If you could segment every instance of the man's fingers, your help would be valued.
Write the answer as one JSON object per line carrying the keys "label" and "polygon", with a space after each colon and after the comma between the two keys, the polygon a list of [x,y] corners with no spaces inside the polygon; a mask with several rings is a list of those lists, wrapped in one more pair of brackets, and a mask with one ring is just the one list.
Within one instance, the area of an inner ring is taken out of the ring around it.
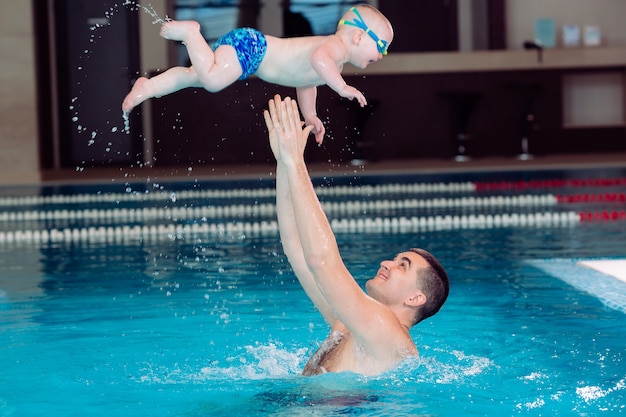
{"label": "man's fingers", "polygon": [[[269,100],[268,105],[269,110],[264,110],[264,118],[269,130],[274,130],[281,137],[285,139],[292,137],[292,138],[307,137],[315,127],[314,125],[305,126],[301,119],[298,107],[297,102],[289,97],[282,99],[277,93],[274,98]],[[315,137],[320,143],[323,136],[323,126],[322,133],[320,138]]]}
{"label": "man's fingers", "polygon": [[309,134],[310,134],[314,127],[313,125],[307,125],[303,130],[303,136],[307,138],[308,138]]}
{"label": "man's fingers", "polygon": [[293,105],[294,101],[289,97],[286,97],[284,101],[285,107],[286,112],[285,113],[283,121],[288,128],[293,131],[294,129],[294,118]]}
{"label": "man's fingers", "polygon": [[264,110],[263,114],[266,125],[266,127],[269,129],[267,130],[272,130],[274,128],[272,119],[268,110]]}
{"label": "man's fingers", "polygon": [[282,100],[280,95],[276,94],[273,100],[269,100],[271,101],[274,108],[274,112],[273,116],[275,120],[279,120],[281,115],[280,112],[280,106],[282,102]]}
{"label": "man's fingers", "polygon": [[284,127],[288,127],[290,130],[295,132],[300,130],[302,128],[302,124],[299,113],[297,102],[289,97],[286,97],[283,102],[284,104],[284,114],[281,115],[281,122],[283,123]]}
{"label": "man's fingers", "polygon": [[296,100],[292,100],[291,102],[292,112],[292,122],[294,125],[294,129],[298,129],[301,128],[301,122],[300,115],[297,102]]}
{"label": "man's fingers", "polygon": [[268,103],[268,111],[270,119],[273,122],[276,118],[276,108],[275,101],[272,99],[270,99]]}

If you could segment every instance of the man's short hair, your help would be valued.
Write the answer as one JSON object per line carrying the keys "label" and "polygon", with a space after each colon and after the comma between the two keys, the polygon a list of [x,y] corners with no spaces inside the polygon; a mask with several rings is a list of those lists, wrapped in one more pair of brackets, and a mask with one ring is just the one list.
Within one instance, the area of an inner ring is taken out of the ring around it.
{"label": "man's short hair", "polygon": [[418,287],[423,291],[427,298],[426,302],[418,311],[415,318],[415,324],[437,313],[446,300],[449,294],[449,279],[445,270],[441,264],[432,254],[425,250],[418,248],[413,248],[409,250],[419,255],[428,263],[428,267],[421,268],[418,274]]}

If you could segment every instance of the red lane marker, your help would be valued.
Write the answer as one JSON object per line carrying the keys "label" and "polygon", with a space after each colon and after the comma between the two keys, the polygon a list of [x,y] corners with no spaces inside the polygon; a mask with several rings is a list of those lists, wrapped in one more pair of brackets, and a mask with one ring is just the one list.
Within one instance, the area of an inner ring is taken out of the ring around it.
{"label": "red lane marker", "polygon": [[579,214],[581,222],[598,221],[611,221],[626,220],[626,211],[613,211],[591,212],[580,212]]}
{"label": "red lane marker", "polygon": [[564,195],[556,195],[557,201],[559,203],[594,203],[598,202],[607,203],[626,203],[626,193],[607,193],[605,194],[586,194]]}
{"label": "red lane marker", "polygon": [[599,187],[622,186],[626,186],[626,178],[604,178],[600,179],[570,179],[566,180],[560,179],[535,180],[527,181],[504,181],[482,182],[476,182],[475,187],[477,191],[497,190],[517,190],[543,188],[557,188],[572,187],[576,188],[589,187]]}

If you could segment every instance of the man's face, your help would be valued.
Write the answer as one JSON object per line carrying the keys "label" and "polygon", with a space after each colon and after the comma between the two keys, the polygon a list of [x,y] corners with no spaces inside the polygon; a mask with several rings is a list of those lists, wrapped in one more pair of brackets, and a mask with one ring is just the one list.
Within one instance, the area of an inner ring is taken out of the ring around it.
{"label": "man's face", "polygon": [[380,267],[375,277],[366,282],[366,288],[368,293],[371,297],[384,304],[388,305],[401,304],[409,297],[419,291],[417,283],[419,269],[428,267],[428,263],[419,255],[410,251],[399,253],[393,260],[388,260],[381,262]]}

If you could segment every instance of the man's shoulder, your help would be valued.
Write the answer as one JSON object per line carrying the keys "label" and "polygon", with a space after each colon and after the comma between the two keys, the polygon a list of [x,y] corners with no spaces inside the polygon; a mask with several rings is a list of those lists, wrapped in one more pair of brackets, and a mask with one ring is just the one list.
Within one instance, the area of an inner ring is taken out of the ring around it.
{"label": "man's shoulder", "polygon": [[348,370],[360,373],[373,375],[385,372],[395,367],[401,362],[412,357],[418,357],[418,351],[416,345],[410,337],[403,337],[391,331],[391,337],[383,337],[374,341],[370,339],[366,340],[361,339],[343,325],[333,326],[331,333],[325,342],[337,348],[341,343],[345,347],[337,351],[335,361],[336,367],[332,370]]}
{"label": "man's shoulder", "polygon": [[[369,331],[364,335],[361,335],[360,332],[353,331],[347,328],[342,322],[338,321],[332,326],[331,333],[338,333],[353,338],[362,345],[366,347],[370,345],[370,350],[375,351],[380,350],[393,353],[394,349],[403,354],[414,352],[417,354],[417,348],[415,343],[410,335],[400,323],[397,324],[391,323],[380,324],[381,327],[380,332],[373,324],[369,327]],[[372,335],[376,335],[373,337],[367,337]]]}

